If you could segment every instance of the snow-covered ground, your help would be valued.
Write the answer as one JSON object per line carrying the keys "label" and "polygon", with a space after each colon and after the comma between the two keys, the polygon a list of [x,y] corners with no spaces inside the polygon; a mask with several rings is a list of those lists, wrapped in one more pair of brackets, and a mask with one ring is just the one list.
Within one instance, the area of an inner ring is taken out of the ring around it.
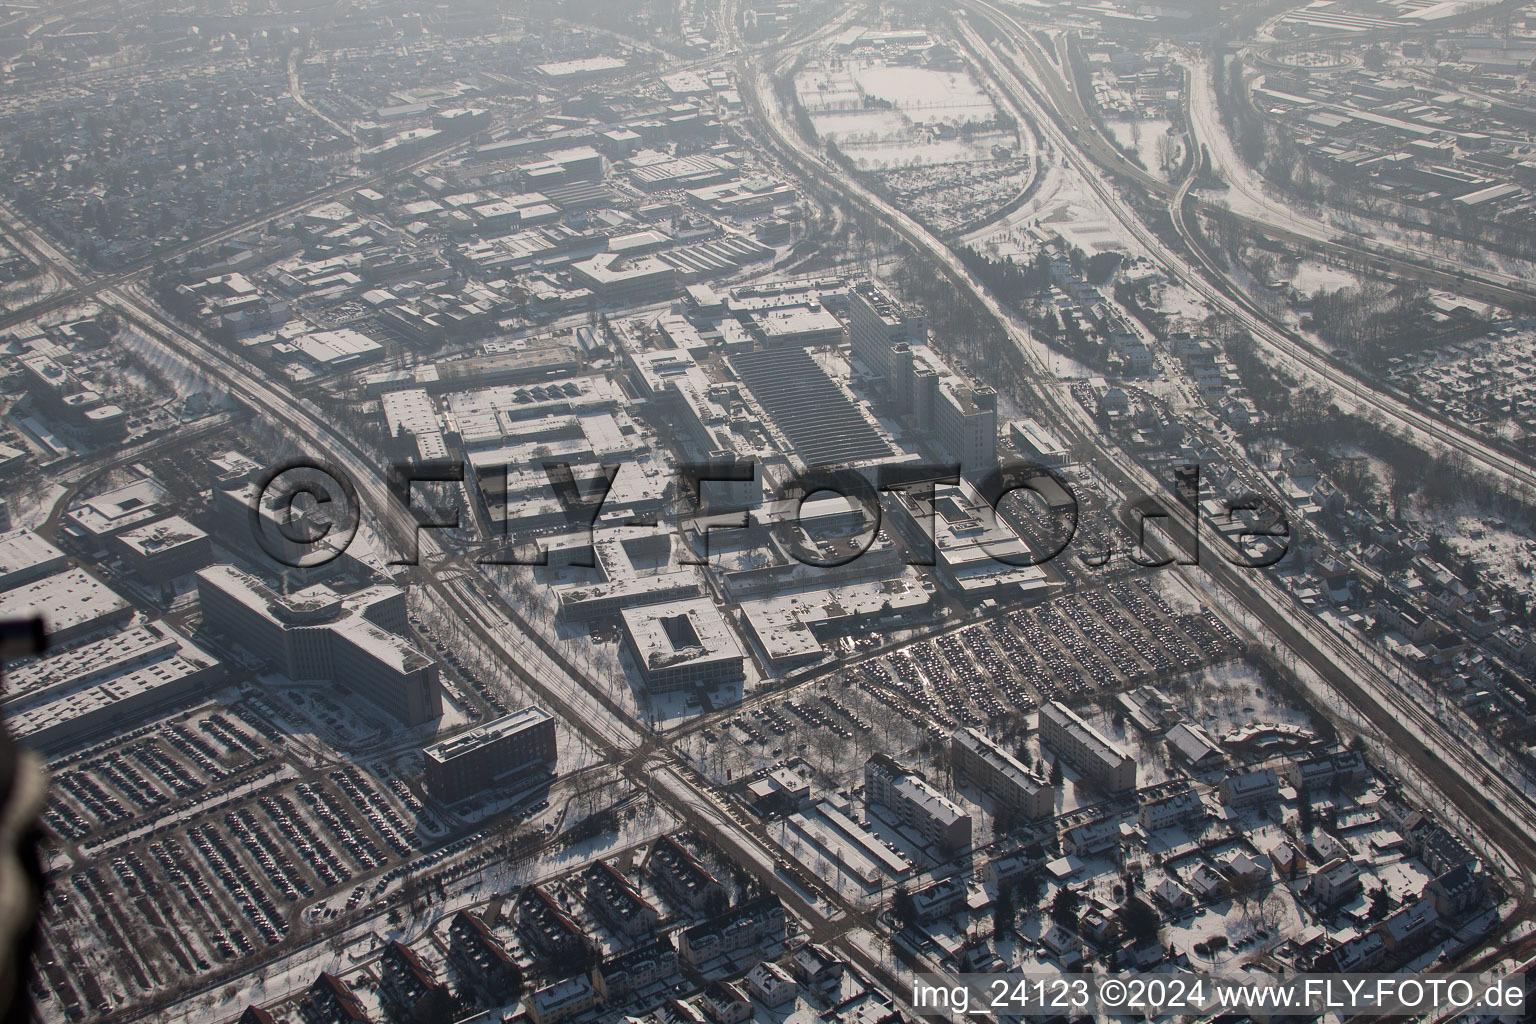
{"label": "snow-covered ground", "polygon": [[1022,138],[1015,133],[957,134],[956,130],[994,121],[998,111],[990,98],[967,72],[892,65],[878,59],[860,58],[809,67],[796,78],[797,95],[819,136],[833,140],[861,169],[882,170],[992,160],[994,145],[1017,151]]}

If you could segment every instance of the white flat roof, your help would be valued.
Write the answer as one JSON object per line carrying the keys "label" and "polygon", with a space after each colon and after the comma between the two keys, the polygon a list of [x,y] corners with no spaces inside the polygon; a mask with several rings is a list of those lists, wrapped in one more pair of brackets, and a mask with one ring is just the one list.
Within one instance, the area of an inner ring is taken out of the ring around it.
{"label": "white flat roof", "polygon": [[118,540],[139,554],[147,556],[162,553],[207,537],[207,533],[180,516],[174,516],[127,530],[118,535]]}
{"label": "white flat roof", "polygon": [[625,61],[609,56],[594,57],[547,63],[537,66],[537,70],[549,77],[562,77],[570,75],[598,73],[625,67]]}
{"label": "white flat roof", "polygon": [[[127,632],[136,635],[126,647],[116,645],[117,638],[109,638],[40,662],[40,672],[56,680],[45,688],[7,702],[7,723],[17,737],[24,737],[135,698],[151,697],[156,690],[171,686],[219,665],[217,659],[163,625],[158,624]],[[48,665],[62,659],[64,666]]]}
{"label": "white flat roof", "polygon": [[504,716],[478,728],[424,748],[423,753],[428,760],[445,762],[500,739],[508,735],[517,733],[552,719],[548,713],[539,708],[531,706]]}
{"label": "white flat roof", "polygon": [[381,351],[383,346],[357,331],[345,328],[337,330],[311,333],[295,339],[294,344],[308,358],[317,363],[329,365],[360,359]]}
{"label": "white flat roof", "polygon": [[632,642],[650,668],[656,669],[742,657],[744,653],[730,625],[716,606],[707,597],[623,610],[622,617]]}
{"label": "white flat roof", "polygon": [[161,514],[160,504],[166,496],[166,490],[155,480],[146,478],[78,503],[69,514],[71,520],[93,535],[108,534],[156,518]]}
{"label": "white flat roof", "polygon": [[20,665],[7,674],[5,693],[0,694],[0,707],[34,699],[40,694],[100,679],[122,671],[124,667],[160,658],[182,639],[162,624],[154,623],[125,630],[99,640]]}
{"label": "white flat roof", "polygon": [[57,547],[27,529],[18,529],[0,534],[0,587],[4,587],[11,576],[31,573],[48,564],[56,562],[62,567],[65,555]]}
{"label": "white flat roof", "polygon": [[82,569],[76,568],[27,583],[0,594],[0,618],[20,618],[41,614],[50,630],[66,631],[81,627],[127,609],[129,605],[122,597]]}

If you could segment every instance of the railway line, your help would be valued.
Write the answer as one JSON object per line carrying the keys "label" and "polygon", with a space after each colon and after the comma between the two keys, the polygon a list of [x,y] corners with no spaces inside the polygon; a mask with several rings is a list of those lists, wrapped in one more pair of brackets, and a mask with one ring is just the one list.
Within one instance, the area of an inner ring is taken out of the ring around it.
{"label": "railway line", "polygon": [[[1485,775],[1489,767],[1426,712],[1392,691],[1390,681],[1319,625],[1295,616],[1288,597],[1267,580],[1217,559],[1207,559],[1201,567],[1215,590],[1229,597],[1290,647],[1299,661],[1345,701],[1426,778],[1434,780],[1518,870],[1522,917],[1530,912],[1533,877],[1528,865],[1536,862],[1536,805],[1497,774]],[[863,209],[930,261],[936,270],[985,308],[1026,356],[1038,397],[1054,415],[1053,424],[1070,446],[1097,453],[1099,471],[1125,494],[1158,494],[1158,483],[1140,466],[1102,440],[1085,413],[1036,359],[1025,329],[1003,309],[995,296],[966,272],[946,245],[907,215],[843,174],[794,132],[783,113],[767,105],[764,75],[744,66],[742,74],[744,100],[773,135],[775,147],[804,175],[817,175],[843,192],[850,204]],[[1054,122],[1050,133],[1062,151],[1086,164]]]}
{"label": "railway line", "polygon": [[[1013,99],[1035,108],[1056,144],[1101,199],[1128,230],[1173,278],[1182,282],[1248,329],[1262,342],[1346,396],[1358,406],[1400,423],[1433,451],[1435,446],[1463,454],[1473,463],[1528,490],[1536,490],[1536,469],[1528,460],[1493,445],[1460,426],[1431,415],[1363,381],[1310,344],[1273,324],[1241,290],[1235,287],[1205,251],[1187,221],[1193,170],[1172,188],[1155,178],[1147,189],[1167,194],[1168,209],[1178,232],[1200,265],[1201,273],[1176,258],[1094,169],[1111,160],[1124,162],[1116,150],[1111,158],[1098,151],[1109,146],[1094,133],[1085,115],[1063,115],[1060,108],[1036,96],[1023,76],[1015,76]],[[1024,29],[986,0],[965,0],[966,9],[983,9],[1022,51],[1035,44]],[[1293,240],[1306,244],[1314,242],[1308,236],[1292,235]],[[985,45],[973,34],[972,46]],[[1035,64],[1037,74],[1044,55]],[[1145,180],[1147,173],[1135,168]]]}

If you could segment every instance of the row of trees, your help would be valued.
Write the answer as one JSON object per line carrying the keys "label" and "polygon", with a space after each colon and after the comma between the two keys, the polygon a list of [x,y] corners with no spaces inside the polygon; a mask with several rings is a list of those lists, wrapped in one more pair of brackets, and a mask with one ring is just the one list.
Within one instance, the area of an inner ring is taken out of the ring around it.
{"label": "row of trees", "polygon": [[1348,352],[1366,367],[1381,367],[1390,356],[1421,347],[1432,337],[1427,321],[1429,292],[1427,286],[1418,281],[1405,281],[1392,285],[1377,280],[1366,280],[1357,287],[1347,287],[1334,290],[1319,289],[1313,294],[1310,321],[1304,319],[1303,327],[1311,326],[1330,347]]}

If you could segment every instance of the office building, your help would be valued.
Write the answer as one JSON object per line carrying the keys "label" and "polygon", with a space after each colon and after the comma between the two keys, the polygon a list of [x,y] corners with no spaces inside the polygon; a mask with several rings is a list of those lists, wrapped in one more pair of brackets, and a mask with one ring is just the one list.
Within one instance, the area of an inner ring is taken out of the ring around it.
{"label": "office building", "polygon": [[891,372],[885,388],[895,413],[906,418],[935,441],[943,456],[958,462],[963,473],[974,474],[990,471],[996,464],[997,412],[995,390],[988,386],[963,380],[953,374],[937,355],[925,345],[901,343],[892,348],[887,363]]}
{"label": "office building", "polygon": [[699,598],[667,604],[624,609],[622,615],[626,643],[649,693],[666,693],[699,686],[710,686],[743,678],[744,652],[729,623],[709,598]]}
{"label": "office building", "polygon": [[265,660],[272,668],[294,679],[330,679],[408,725],[418,725],[442,716],[437,664],[399,635],[405,630],[403,593],[394,587],[376,587],[345,597],[320,584],[289,595],[278,595],[263,582],[227,564],[211,566],[197,573],[203,628]]}
{"label": "office building", "polygon": [[119,532],[113,538],[113,544],[126,567],[147,583],[162,584],[207,565],[213,559],[210,537],[201,529],[179,516],[173,516]]}
{"label": "office building", "polygon": [[890,357],[892,347],[899,342],[926,340],[926,317],[921,311],[900,304],[871,282],[865,281],[854,286],[847,294],[850,320],[849,333],[851,354],[870,378],[889,382],[892,375]]}
{"label": "office building", "polygon": [[465,733],[424,748],[425,778],[428,791],[437,799],[452,803],[495,786],[497,780],[534,764],[554,765],[557,760],[556,728],[553,718],[541,709],[528,707]]}

